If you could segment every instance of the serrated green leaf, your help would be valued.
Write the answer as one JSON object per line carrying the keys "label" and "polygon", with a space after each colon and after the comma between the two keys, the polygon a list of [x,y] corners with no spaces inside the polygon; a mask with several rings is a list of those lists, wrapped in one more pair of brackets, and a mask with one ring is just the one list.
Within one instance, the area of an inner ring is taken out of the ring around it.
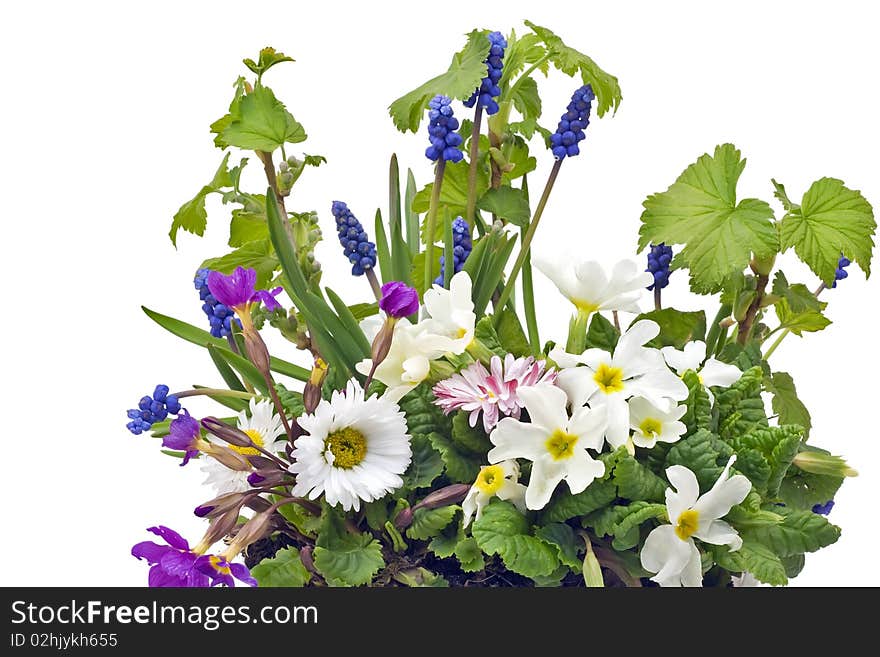
{"label": "serrated green leaf", "polygon": [[794,207],[785,215],[779,227],[781,245],[783,250],[793,247],[798,255],[827,286],[832,286],[841,253],[858,264],[869,277],[873,245],[873,236],[876,226],[871,205],[859,191],[848,189],[841,180],[827,177],[814,182],[804,195],[800,207]]}
{"label": "serrated green leaf", "polygon": [[778,301],[774,306],[781,328],[787,329],[796,335],[801,336],[803,332],[815,332],[820,331],[833,323],[818,310],[806,310],[799,312],[795,312],[791,309],[787,300],[783,298]]}
{"label": "serrated green leaf", "polygon": [[407,488],[414,489],[430,486],[434,480],[443,472],[444,463],[439,452],[434,449],[429,439],[421,434],[414,434],[411,439],[412,457],[411,463],[403,476],[404,484]]}
{"label": "serrated green leaf", "polygon": [[781,586],[787,584],[788,580],[784,567],[779,557],[771,549],[759,542],[749,540],[745,540],[739,551],[745,569],[762,582],[776,586]]}
{"label": "serrated green leaf", "polygon": [[736,469],[748,478],[754,487],[758,490],[765,493],[772,473],[772,469],[766,457],[759,451],[755,449],[741,448],[737,450]]}
{"label": "serrated green leaf", "polygon": [[613,535],[614,529],[621,518],[623,518],[628,512],[628,505],[609,505],[601,508],[584,517],[581,524],[586,528],[592,528],[596,536],[600,538],[604,536]]}
{"label": "serrated green leaf", "polygon": [[461,509],[457,504],[433,509],[419,508],[413,514],[413,521],[406,533],[407,537],[414,540],[427,540],[439,535],[452,521],[456,513]]}
{"label": "serrated green leaf", "polygon": [[793,555],[781,558],[781,561],[785,570],[787,577],[791,579],[797,576],[802,570],[805,564],[805,555],[801,554]]}
{"label": "serrated green leaf", "polygon": [[305,412],[302,393],[298,391],[289,390],[281,383],[275,382],[275,386],[276,392],[283,408],[287,411],[289,415],[295,418],[300,416]]}
{"label": "serrated green leaf", "polygon": [[397,581],[407,586],[413,587],[445,588],[449,587],[449,583],[445,578],[422,567],[405,570],[400,570],[394,573],[393,578]]}
{"label": "serrated green leaf", "polygon": [[582,493],[573,494],[566,488],[557,491],[543,511],[541,517],[541,523],[563,522],[571,518],[587,515],[611,503],[617,496],[617,488],[615,484],[609,481],[600,480],[592,482]]}
{"label": "serrated green leaf", "polygon": [[658,347],[671,346],[681,350],[687,342],[705,339],[706,329],[706,317],[704,311],[693,311],[689,312],[681,311],[671,308],[665,308],[660,310],[655,310],[638,315],[633,323],[643,319],[648,319],[657,323],[661,330],[659,335],[645,346]]}
{"label": "serrated green leaf", "polygon": [[409,130],[413,132],[417,131],[430,99],[439,93],[455,99],[465,100],[479,87],[482,79],[486,74],[485,60],[489,52],[490,44],[484,31],[473,30],[468,36],[468,40],[463,50],[455,54],[447,72],[439,75],[393,102],[389,107],[389,112],[396,127],[402,132]]}
{"label": "serrated green leaf", "polygon": [[498,554],[507,568],[527,577],[547,576],[554,572],[559,565],[556,548],[530,534],[527,519],[511,504],[495,499],[483,510],[481,518],[473,523],[472,533],[479,547],[487,554]]}
{"label": "serrated green leaf", "polygon": [[246,57],[243,62],[248,69],[259,76],[263,74],[273,66],[279,63],[286,62],[294,62],[295,60],[291,57],[287,56],[271,47],[266,47],[260,50],[257,62]]}
{"label": "serrated green leaf", "polygon": [[507,186],[503,186],[499,188],[487,190],[477,201],[477,208],[489,212],[520,227],[527,227],[531,215],[531,211],[528,200],[522,190]]}
{"label": "serrated green leaf", "polygon": [[264,213],[257,213],[242,208],[233,210],[230,226],[230,234],[228,245],[233,248],[242,246],[250,242],[259,241],[268,241],[269,238],[268,227]]}
{"label": "serrated green leaf", "polygon": [[539,118],[542,112],[541,99],[538,90],[537,82],[532,77],[521,80],[512,91],[510,98],[517,111],[523,116],[524,120],[535,119]]}
{"label": "serrated green leaf", "polygon": [[755,366],[745,371],[740,379],[716,396],[716,407],[719,411],[718,418],[719,436],[726,441],[747,433],[753,429],[767,427],[768,423],[761,394],[763,379],[763,373],[760,366]]}
{"label": "serrated green leaf", "polygon": [[231,185],[228,170],[228,161],[231,154],[227,152],[209,184],[202,187],[194,197],[182,205],[174,215],[169,236],[175,248],[177,233],[181,229],[198,236],[203,236],[207,225],[207,212],[205,207],[206,197],[211,193],[220,192],[222,188]]}
{"label": "serrated green leaf", "polygon": [[795,313],[799,313],[808,310],[813,310],[822,311],[827,305],[827,303],[821,302],[809,288],[802,284],[790,284],[782,271],[778,271],[775,275],[771,291],[773,296],[786,299],[790,310]]}
{"label": "serrated green leaf", "polygon": [[311,574],[301,562],[299,552],[296,548],[290,547],[278,551],[273,558],[264,560],[251,569],[252,576],[257,579],[260,587],[305,587],[311,579]]}
{"label": "serrated green leaf", "polygon": [[790,374],[785,372],[774,372],[769,381],[765,378],[765,386],[772,394],[772,407],[777,416],[780,424],[790,424],[803,426],[805,437],[808,437],[812,425],[809,411],[797,395],[797,391],[792,378]]}
{"label": "serrated green leaf", "polygon": [[202,263],[200,267],[218,271],[225,274],[231,274],[236,267],[253,268],[257,273],[256,288],[261,289],[268,287],[276,271],[279,267],[279,262],[271,243],[268,239],[256,241],[250,241],[239,248],[223,256],[207,259]]}
{"label": "serrated green leaf", "polygon": [[387,496],[378,500],[364,504],[364,515],[369,527],[373,530],[381,532],[389,518],[388,506],[389,501]]}
{"label": "serrated green leaf", "polygon": [[630,500],[659,501],[664,499],[667,483],[640,462],[631,456],[626,454],[615,467],[612,476],[612,480],[617,486],[619,496]]}
{"label": "serrated green leaf", "polygon": [[801,510],[811,510],[814,505],[823,504],[834,498],[844,480],[842,476],[825,475],[805,472],[795,468],[791,468],[780,486],[779,495],[780,499],[789,507]]}
{"label": "serrated green leaf", "polygon": [[460,564],[463,571],[468,572],[477,572],[482,571],[485,567],[485,563],[483,553],[473,536],[460,539],[455,547],[454,553]]}
{"label": "serrated green leaf", "polygon": [[640,501],[636,501],[617,512],[618,519],[613,529],[615,536],[621,539],[629,534],[634,530],[638,530],[639,526],[648,520],[657,519],[668,522],[666,504],[656,504]]}
{"label": "serrated green leaf", "polygon": [[452,437],[454,442],[461,448],[476,455],[484,455],[492,445],[482,427],[482,423],[478,421],[474,427],[470,427],[469,414],[464,412],[458,412],[453,415],[452,430]]}
{"label": "serrated green leaf", "polygon": [[682,465],[694,472],[700,485],[701,490],[708,490],[717,480],[733,452],[730,446],[706,429],[700,429],[693,435],[674,443],[667,456],[667,466],[674,465]]}
{"label": "serrated green leaf", "polygon": [[600,314],[595,312],[590,322],[586,337],[586,348],[597,348],[611,353],[616,346],[620,336],[620,331],[614,327],[613,323]]}
{"label": "serrated green leaf", "polygon": [[228,126],[221,133],[222,140],[229,145],[248,150],[272,152],[286,143],[297,143],[306,140],[306,133],[302,125],[298,123],[268,87],[258,86],[241,98]]}
{"label": "serrated green leaf", "polygon": [[639,249],[645,249],[650,243],[685,244],[675,259],[690,270],[692,282],[702,289],[717,291],[732,273],[743,270],[749,263],[753,253],[760,258],[769,258],[779,250],[779,244],[772,210],[766,202],[756,199],[745,199],[736,203],[736,185],[745,165],[740,153],[731,143],[716,147],[713,155],[704,154],[684,171],[667,191],[649,196],[643,204],[645,209],[641,216]]}
{"label": "serrated green leaf", "polygon": [[[757,428],[747,433],[733,438],[731,443],[738,454],[748,455],[750,450],[754,450],[760,453],[766,461],[770,469],[767,475],[766,486],[767,494],[774,497],[777,493],[781,482],[799,449],[803,438],[803,431],[802,427],[790,425],[775,427]],[[738,461],[736,469],[741,469]],[[752,457],[751,462],[757,461]]]}
{"label": "serrated green leaf", "polygon": [[346,531],[341,518],[331,508],[325,508],[321,526],[313,555],[315,566],[330,586],[360,586],[370,583],[373,577],[385,564],[380,543],[367,534],[352,534]]}
{"label": "serrated green leaf", "polygon": [[754,528],[744,533],[744,541],[747,537],[769,547],[779,558],[807,552],[812,552],[837,542],[841,532],[840,528],[832,524],[823,516],[810,511],[790,510],[780,507],[780,514],[785,516],[782,523]]}
{"label": "serrated green leaf", "polygon": [[434,403],[435,399],[431,386],[427,383],[422,383],[404,396],[399,403],[400,408],[406,414],[408,428],[411,435],[427,435],[433,432],[450,435],[452,427],[452,419],[444,414],[441,408]]}
{"label": "serrated green leaf", "polygon": [[484,461],[483,458],[459,447],[448,437],[437,433],[430,433],[428,437],[433,447],[440,452],[445,468],[447,476],[455,483],[471,483],[475,480]]}
{"label": "serrated green leaf", "polygon": [[535,532],[535,536],[556,548],[558,558],[561,563],[574,569],[582,568],[582,562],[578,555],[580,544],[572,528],[565,523],[555,522],[538,528]]}
{"label": "serrated green leaf", "polygon": [[688,427],[685,437],[689,437],[701,429],[709,429],[711,422],[711,406],[707,392],[698,374],[689,369],[681,378],[688,387],[688,398],[683,402],[687,410],[680,420]]}
{"label": "serrated green leaf", "polygon": [[609,110],[616,112],[622,99],[622,95],[617,78],[601,69],[591,58],[575,49],[568,46],[556,35],[548,29],[537,25],[529,21],[524,22],[546,45],[551,54],[551,60],[555,67],[567,75],[573,76],[579,73],[583,83],[591,85],[598,101],[597,113],[600,118]]}

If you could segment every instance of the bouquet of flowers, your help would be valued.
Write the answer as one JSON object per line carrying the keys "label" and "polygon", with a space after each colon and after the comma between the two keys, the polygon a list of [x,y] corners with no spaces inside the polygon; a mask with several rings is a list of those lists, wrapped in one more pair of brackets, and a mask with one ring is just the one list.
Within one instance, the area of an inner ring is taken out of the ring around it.
{"label": "bouquet of flowers", "polygon": [[[206,197],[217,193],[231,209],[230,252],[202,263],[194,277],[204,313],[200,327],[144,308],[147,315],[166,330],[208,351],[225,386],[176,390],[161,384],[127,413],[132,434],[151,433],[181,465],[200,463],[212,492],[195,509],[207,528],[195,546],[164,525],[148,529],[161,540],[137,543],[131,553],[149,563],[150,586],[256,585],[269,586],[728,586],[758,581],[781,586],[803,569],[804,555],[836,542],[841,530],[826,519],[844,477],[856,475],[843,459],[809,442],[811,421],[790,374],[772,369],[769,359],[784,337],[823,330],[830,294],[855,262],[868,276],[876,226],[869,201],[836,178],[820,178],[795,203],[781,183],[771,181],[781,217],[763,199],[737,199],[736,186],[746,162],[733,144],[723,144],[695,159],[668,188],[645,199],[637,251],[647,250],[647,269],[627,259],[606,270],[598,262],[543,259],[530,248],[561,168],[575,168],[592,118],[615,112],[622,98],[617,79],[548,29],[526,21],[526,34],[472,31],[447,70],[389,105],[395,127],[418,134],[427,114],[427,159],[433,163],[434,181],[421,188],[410,170],[402,193],[397,157],[391,156],[388,210],[377,212],[371,232],[358,217],[366,210],[327,200],[352,277],[365,281],[363,302],[350,305],[325,285],[313,249],[322,236],[318,213],[293,208],[294,189],[324,157],[289,152],[307,133],[263,80],[269,70],[291,58],[269,47],[244,62],[251,75],[238,78],[228,112],[210,126],[223,160],[210,181],[174,215],[170,239],[181,230],[202,236],[207,224]],[[543,342],[533,300],[533,264],[573,307],[568,333]],[[554,130],[544,126],[536,77],[552,70],[577,80]],[[674,271],[689,277],[690,289],[708,300],[711,314],[664,307],[662,294]],[[776,256],[792,248],[820,281],[815,291],[776,268]],[[266,190],[242,190],[241,172],[254,156],[265,171]],[[537,202],[528,180],[540,157],[554,162]],[[219,416],[193,417],[184,406],[195,395],[216,401]],[[270,354],[262,335],[275,330],[288,342],[287,353]],[[555,209],[545,221],[565,221],[564,208]],[[645,291],[652,291],[653,309],[642,308]]]}

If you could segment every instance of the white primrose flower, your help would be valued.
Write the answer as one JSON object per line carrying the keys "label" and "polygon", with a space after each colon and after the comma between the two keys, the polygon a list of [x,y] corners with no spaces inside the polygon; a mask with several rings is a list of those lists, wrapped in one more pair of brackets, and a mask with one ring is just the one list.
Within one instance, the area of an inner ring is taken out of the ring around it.
{"label": "white primrose flower", "polygon": [[368,502],[378,499],[403,485],[402,475],[411,461],[411,446],[405,417],[396,404],[375,396],[366,398],[363,390],[355,381],[349,381],[344,391],[334,391],[330,400],[322,400],[311,415],[301,415],[297,422],[307,433],[296,440],[289,470],[297,476],[291,495],[316,499],[323,493],[328,504],[342,506],[344,510],[359,510],[361,500]]}
{"label": "white primrose flower", "polygon": [[696,372],[700,381],[705,387],[710,399],[714,404],[714,397],[709,387],[713,386],[728,387],[738,380],[742,375],[742,371],[736,366],[724,363],[712,357],[706,359],[706,343],[701,341],[695,341],[686,344],[683,350],[678,350],[673,347],[664,347],[660,350],[667,363],[679,376],[683,376],[687,370],[692,370]]}
{"label": "white primrose flower", "polygon": [[463,519],[463,526],[467,527],[470,523],[472,518],[479,520],[485,507],[493,497],[512,502],[522,511],[525,511],[525,495],[526,487],[518,481],[520,472],[517,462],[513,460],[506,460],[497,464],[483,466],[474,483],[462,503]]}
{"label": "white primrose flower", "polygon": [[551,384],[543,383],[523,388],[518,391],[532,422],[527,423],[511,418],[503,418],[489,436],[494,446],[488,453],[489,463],[497,463],[509,459],[524,458],[532,461],[531,475],[525,495],[526,507],[533,510],[544,508],[560,481],[566,480],[573,495],[582,492],[595,478],[603,476],[605,469],[604,463],[593,459],[586,449],[601,449],[605,418],[603,410],[576,407],[570,418],[567,409],[569,401],[563,390]]}
{"label": "white primrose flower", "polygon": [[658,350],[642,346],[660,333],[660,325],[650,320],[640,320],[632,325],[622,334],[612,355],[600,349],[589,349],[578,355],[569,354],[560,348],[553,349],[550,355],[562,369],[558,375],[557,384],[566,391],[573,404],[604,408],[607,419],[607,425],[604,436],[614,449],[627,443],[631,424],[629,399],[638,395],[665,412],[673,412],[674,402],[686,399],[689,391],[683,381],[669,370]]}
{"label": "white primrose flower", "polygon": [[419,323],[431,344],[442,349],[444,353],[460,354],[464,352],[474,339],[476,319],[472,297],[472,282],[468,272],[462,271],[452,276],[448,290],[441,286],[435,285],[424,293],[423,304],[429,317]]}
{"label": "white primrose flower", "polygon": [[662,410],[643,397],[634,397],[629,400],[630,422],[630,427],[633,431],[632,438],[634,445],[644,448],[653,448],[658,442],[675,443],[687,430],[686,425],[680,420],[687,411],[687,407],[683,405],[676,406],[670,411]]}
{"label": "white primrose flower", "polygon": [[535,258],[534,262],[538,269],[554,283],[561,293],[573,303],[579,311],[587,314],[602,310],[615,310],[639,313],[638,302],[643,292],[653,281],[653,275],[640,269],[632,260],[622,260],[615,265],[609,279],[602,268],[596,261],[579,262],[571,258]]}
{"label": "white primrose flower", "polygon": [[647,570],[656,574],[651,579],[663,586],[683,586],[698,587],[702,585],[702,577],[700,553],[693,539],[697,538],[706,543],[717,545],[727,545],[732,552],[742,547],[742,540],[734,528],[719,518],[724,517],[733,506],[742,502],[751,490],[751,482],[743,475],[728,476],[730,469],[735,460],[735,454],[730,459],[713,488],[700,497],[697,478],[692,471],[682,465],[675,465],[666,469],[666,476],[673,488],[666,489],[666,507],[670,523],[657,526],[647,537],[640,556],[642,566]]}
{"label": "white primrose flower", "polygon": [[[249,405],[250,416],[243,410],[238,415],[237,428],[247,434],[255,445],[274,453],[282,451],[286,443],[286,434],[280,417],[275,412],[273,404],[269,400],[257,401],[251,399]],[[247,479],[251,471],[234,471],[208,455],[203,455],[201,470],[208,475],[204,483],[214,487],[218,495],[234,492],[243,492],[252,488]],[[245,456],[260,455],[259,451],[252,447],[242,447],[229,444],[224,446]]]}

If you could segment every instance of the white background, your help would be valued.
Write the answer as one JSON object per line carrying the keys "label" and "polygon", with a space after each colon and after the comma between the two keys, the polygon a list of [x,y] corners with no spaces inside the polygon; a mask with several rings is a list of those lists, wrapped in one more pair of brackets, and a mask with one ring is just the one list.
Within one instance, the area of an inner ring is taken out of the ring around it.
{"label": "white background", "polygon": [[[535,251],[557,255],[561,246],[606,262],[634,255],[640,205],[647,194],[665,189],[685,166],[718,143],[733,141],[748,158],[739,194],[772,200],[770,176],[783,181],[796,198],[819,176],[836,176],[880,204],[876,15],[868,3],[849,2],[627,3],[445,2],[435,3],[268,3],[15,3],[4,10],[4,38],[0,41],[3,211],[2,254],[6,308],[2,325],[3,511],[0,582],[5,585],[142,585],[148,569],[128,554],[150,524],[167,524],[197,541],[204,525],[190,509],[210,496],[197,465],[182,468],[159,452],[157,440],[127,433],[125,411],[161,381],[175,388],[221,383],[206,353],[167,334],[140,312],[140,303],[200,325],[205,321],[191,279],[201,259],[224,252],[229,210],[211,199],[206,239],[181,234],[177,252],[166,238],[172,214],[212,176],[222,154],[213,147],[207,125],[225,112],[243,58],[270,44],[299,60],[272,70],[265,79],[310,133],[304,152],[324,154],[330,164],[305,173],[288,207],[319,210],[327,240],[318,252],[329,282],[351,303],[368,299],[366,281],[349,278],[333,234],[330,201],[344,199],[367,224],[386,201],[388,155],[394,150],[422,185],[431,177],[424,130],[415,136],[397,133],[385,111],[391,101],[444,69],[471,27],[522,31],[522,17],[548,26],[620,78],[625,98],[617,116],[593,121],[579,157],[565,163],[535,243]],[[834,325],[819,335],[788,339],[773,358],[774,368],[791,371],[814,418],[814,442],[846,456],[862,475],[843,487],[830,518],[844,528],[840,543],[809,558],[797,585],[880,585],[873,558],[880,532],[875,518],[880,476],[877,454],[876,339],[880,285],[852,267],[845,283],[825,296]],[[542,278],[538,301],[544,338],[563,337],[569,308]],[[546,125],[553,127],[577,84],[555,72],[541,87]],[[684,275],[674,276],[667,298],[680,308],[717,308],[688,293]],[[790,280],[816,285],[814,276],[798,267],[786,269]],[[552,160],[545,152],[531,186],[538,188]],[[246,182],[259,191],[266,185],[253,165]],[[217,412],[208,405],[187,404],[196,413]]]}

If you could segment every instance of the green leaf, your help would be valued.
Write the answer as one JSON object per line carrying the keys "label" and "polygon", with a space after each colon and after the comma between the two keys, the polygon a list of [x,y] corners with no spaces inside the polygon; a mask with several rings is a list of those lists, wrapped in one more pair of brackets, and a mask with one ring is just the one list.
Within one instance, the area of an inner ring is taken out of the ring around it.
{"label": "green leaf", "polygon": [[506,353],[510,353],[518,357],[527,356],[531,354],[531,349],[528,341],[517,314],[506,308],[500,311],[500,317],[496,329],[499,342],[501,347]]}
{"label": "green leaf", "polygon": [[399,403],[400,408],[405,413],[410,434],[415,435],[427,435],[433,432],[437,432],[447,435],[451,432],[452,420],[444,414],[441,408],[436,405],[431,385],[427,383],[422,383],[404,396]]}
{"label": "green leaf", "polygon": [[557,491],[543,511],[541,517],[542,523],[563,522],[571,518],[587,515],[611,503],[617,496],[617,490],[615,485],[609,481],[601,480],[592,482],[582,493],[573,494],[566,488]]}
{"label": "green leaf", "polygon": [[556,570],[559,564],[557,557],[557,548],[530,534],[527,519],[511,504],[495,499],[484,509],[480,519],[473,522],[472,534],[480,548],[487,554],[498,554],[507,568],[527,577],[547,576]]}
{"label": "green leaf", "polygon": [[795,313],[800,313],[807,310],[811,310],[822,311],[828,304],[821,301],[815,295],[806,285],[798,283],[794,284],[789,284],[786,277],[782,271],[778,271],[774,278],[771,292],[774,297],[784,298],[788,303],[790,310]]}
{"label": "green leaf", "polygon": [[767,459],[759,450],[747,448],[737,449],[736,469],[748,478],[754,487],[762,493],[766,493],[768,484],[772,473],[772,469]]}
{"label": "green leaf", "polygon": [[460,564],[463,571],[468,572],[477,572],[482,571],[485,567],[485,563],[483,553],[474,537],[470,537],[460,539],[455,548],[454,553]]}
{"label": "green leaf", "polygon": [[403,477],[405,486],[412,489],[427,487],[443,472],[444,463],[439,452],[433,448],[429,439],[421,434],[414,434],[411,439],[412,459],[410,464]]}
{"label": "green leaf", "polygon": [[527,227],[531,214],[529,203],[523,191],[506,185],[500,188],[487,190],[477,201],[477,208],[492,213],[520,227]]}
{"label": "green leaf", "polygon": [[374,302],[375,303],[360,303],[349,306],[350,311],[356,320],[360,321],[368,317],[374,316],[379,313],[378,303]]}
{"label": "green leaf", "polygon": [[772,209],[766,202],[756,199],[745,199],[737,203],[736,185],[745,165],[740,153],[732,144],[716,146],[713,156],[705,154],[683,172],[667,191],[649,196],[643,203],[645,209],[641,216],[639,249],[645,249],[650,243],[685,244],[676,259],[691,272],[692,286],[716,292],[732,273],[743,270],[749,263],[753,253],[760,258],[769,258],[778,251],[779,245]]}
{"label": "green leaf", "polygon": [[[468,180],[468,166],[445,166],[438,207],[438,216],[442,217],[447,208],[453,218],[466,215]],[[433,186],[433,182],[427,185],[412,198],[412,211],[416,213],[428,213]],[[488,172],[485,168],[479,167],[477,177],[476,194],[479,199],[485,192],[489,186]],[[442,221],[437,221],[434,238],[434,243],[442,241]],[[422,243],[427,245],[428,239],[426,233],[426,217],[420,231]]]}
{"label": "green leaf", "polygon": [[444,588],[449,587],[449,583],[445,578],[422,567],[405,570],[399,570],[394,573],[393,578],[397,581],[409,587],[419,587]]}
{"label": "green leaf", "polygon": [[590,322],[586,337],[586,348],[597,348],[610,353],[616,348],[617,342],[620,336],[620,331],[614,327],[612,323],[599,313],[595,313]]}
{"label": "green leaf", "polygon": [[597,113],[600,118],[610,109],[616,112],[622,98],[621,92],[617,78],[601,69],[590,57],[566,45],[562,39],[546,28],[536,25],[528,20],[524,22],[546,45],[551,54],[551,60],[555,67],[567,75],[573,76],[579,73],[584,84],[591,84],[598,102]]}
{"label": "green leaf", "polygon": [[776,586],[781,586],[787,584],[788,580],[784,567],[779,557],[771,549],[759,542],[749,540],[745,540],[739,551],[741,558],[746,570],[754,575],[759,581]]}
{"label": "green leaf", "polygon": [[476,478],[484,461],[482,457],[467,450],[462,449],[447,436],[436,433],[431,433],[427,436],[435,449],[440,452],[448,477],[455,483],[472,483]]}
{"label": "green leaf", "polygon": [[225,359],[220,351],[212,345],[207,345],[208,352],[215,366],[229,389],[242,392],[247,391],[244,385]]}
{"label": "green leaf", "polygon": [[796,577],[802,570],[805,564],[805,557],[803,554],[793,555],[780,559],[785,569],[787,577],[792,578]]}
{"label": "green leaf", "polygon": [[236,209],[232,211],[232,219],[230,225],[230,235],[228,243],[229,247],[239,247],[249,242],[258,241],[268,241],[269,235],[265,214],[252,212],[245,209]]}
{"label": "green leaf", "polygon": [[284,62],[295,62],[293,58],[287,56],[271,47],[264,47],[260,52],[257,62],[246,57],[243,62],[252,72],[260,76],[276,64]]}
{"label": "green leaf", "polygon": [[765,387],[772,393],[772,409],[778,416],[779,424],[791,424],[803,426],[807,438],[812,425],[809,411],[799,398],[791,375],[785,372],[774,372],[769,380],[764,380]]}
{"label": "green leaf", "polygon": [[780,323],[780,328],[784,328],[789,330],[796,335],[801,336],[803,332],[815,332],[820,331],[833,323],[818,310],[805,310],[801,312],[795,312],[791,309],[787,300],[784,298],[778,301],[774,306]]}
{"label": "green leaf", "polygon": [[228,162],[230,155],[227,151],[211,182],[201,188],[199,192],[191,199],[182,205],[174,216],[169,234],[172,243],[176,248],[176,239],[178,231],[182,229],[198,236],[203,236],[207,225],[207,212],[205,206],[206,196],[211,193],[220,192],[223,187],[231,186],[228,170]]}
{"label": "green leaf", "polygon": [[452,432],[452,437],[454,442],[461,448],[469,452],[480,455],[484,455],[492,445],[482,427],[482,423],[478,421],[474,427],[470,427],[469,417],[469,413],[462,412],[458,412],[453,415]]}
{"label": "green leaf", "polygon": [[644,319],[652,320],[660,326],[660,334],[646,346],[657,347],[672,346],[678,349],[682,349],[686,343],[697,340],[704,341],[706,330],[706,317],[704,311],[694,311],[690,312],[682,311],[671,308],[660,309],[638,315],[634,322]]}
{"label": "green leaf", "polygon": [[368,525],[372,530],[381,532],[389,518],[388,506],[389,504],[388,495],[375,501],[364,504],[364,515]]}
{"label": "green leaf", "polygon": [[711,406],[707,392],[698,374],[689,369],[681,378],[688,387],[688,398],[683,402],[687,409],[681,420],[687,427],[686,438],[701,429],[709,429],[711,422]]}
{"label": "green leaf", "polygon": [[870,265],[873,246],[873,236],[876,226],[871,205],[859,191],[848,189],[841,180],[833,178],[822,178],[812,184],[803,197],[800,207],[792,207],[780,223],[780,240],[783,251],[793,247],[801,260],[829,287],[833,284],[839,258],[842,254],[858,264],[866,275],[870,276]]}
{"label": "green leaf", "polygon": [[280,383],[276,382],[275,385],[276,392],[283,408],[293,417],[298,417],[304,413],[304,406],[302,392],[289,390],[285,386]]}
{"label": "green leaf", "polygon": [[298,123],[268,87],[256,86],[252,91],[241,98],[229,124],[220,135],[226,144],[247,150],[272,152],[286,143],[297,143],[306,140],[306,134],[302,125]]}
{"label": "green leaf", "polygon": [[454,56],[447,72],[439,75],[393,102],[388,110],[396,127],[402,132],[409,130],[413,132],[417,131],[430,99],[439,93],[455,99],[466,100],[480,85],[481,80],[487,74],[485,61],[490,47],[485,31],[474,30],[468,36],[468,40],[463,50]]}
{"label": "green leaf", "polygon": [[359,586],[370,583],[372,578],[384,565],[381,544],[367,534],[352,534],[346,531],[341,517],[330,508],[325,508],[322,524],[313,554],[315,566],[330,586]]}
{"label": "green leaf", "polygon": [[618,486],[618,496],[631,500],[660,501],[664,499],[667,483],[640,462],[628,454],[624,455],[615,467],[612,476],[612,481]]}
{"label": "green leaf", "polygon": [[700,429],[693,435],[679,441],[674,444],[667,455],[667,467],[673,465],[682,465],[694,472],[700,485],[701,490],[708,490],[717,480],[733,452],[730,446],[706,429]]}
{"label": "green leaf", "polygon": [[717,395],[715,405],[719,412],[719,434],[722,439],[729,440],[734,437],[742,435],[756,428],[768,427],[768,423],[764,408],[764,403],[761,397],[763,374],[761,366],[755,366],[745,371],[740,379]]}
{"label": "green leaf", "polygon": [[811,473],[791,468],[780,486],[779,496],[786,506],[802,510],[811,510],[814,505],[823,504],[833,499],[844,480],[844,477]]}
{"label": "green leaf", "polygon": [[452,521],[456,514],[461,509],[457,504],[433,509],[419,508],[413,514],[413,522],[406,531],[407,537],[414,540],[426,540],[438,536]]}
{"label": "green leaf", "polygon": [[[770,471],[767,481],[767,493],[771,496],[775,496],[785,474],[799,450],[803,439],[803,428],[795,425],[788,425],[775,427],[757,428],[744,435],[734,437],[731,444],[738,453],[748,450],[757,450],[766,460],[770,467]],[[737,461],[738,470],[740,465]]]}
{"label": "green leaf", "polygon": [[540,539],[553,546],[557,549],[557,555],[561,563],[575,569],[580,569],[582,566],[582,562],[578,555],[579,547],[579,542],[574,531],[568,524],[557,522],[538,528],[535,532],[535,536]]}
{"label": "green leaf", "polygon": [[273,558],[262,561],[251,569],[251,573],[257,580],[260,587],[304,587],[311,580],[311,574],[302,563],[297,548],[290,547],[277,552]]}
{"label": "green leaf", "polygon": [[542,112],[541,99],[538,90],[537,82],[533,78],[529,77],[524,79],[516,85],[510,98],[515,108],[523,116],[524,120],[535,119],[539,118]]}
{"label": "green leaf", "polygon": [[774,188],[774,197],[778,199],[783,206],[783,210],[789,211],[796,207],[800,207],[790,201],[784,186],[784,185],[771,178],[771,182]]}
{"label": "green leaf", "polygon": [[280,265],[271,243],[268,239],[258,241],[250,241],[239,248],[221,257],[207,259],[201,264],[201,268],[206,268],[230,275],[237,267],[252,268],[257,272],[256,288],[260,289],[268,287],[276,270]]}
{"label": "green leaf", "polygon": [[612,530],[614,535],[613,546],[618,551],[626,550],[635,546],[639,543],[640,535],[640,524],[653,519],[663,519],[668,520],[665,504],[653,504],[642,501],[636,501],[618,512],[618,520]]}
{"label": "green leaf", "polygon": [[786,511],[785,507],[780,507],[780,513],[785,517],[782,523],[754,528],[744,533],[744,539],[748,537],[767,546],[780,557],[784,557],[807,552],[812,552],[837,542],[841,532],[840,528],[830,523],[824,516],[804,510]]}

